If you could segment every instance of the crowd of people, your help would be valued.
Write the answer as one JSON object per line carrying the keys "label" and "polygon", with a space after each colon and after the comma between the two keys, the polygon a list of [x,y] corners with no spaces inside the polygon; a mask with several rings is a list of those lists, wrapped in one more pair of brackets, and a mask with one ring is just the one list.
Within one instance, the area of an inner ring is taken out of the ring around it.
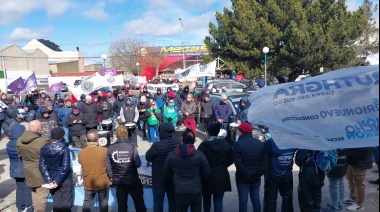
{"label": "crowd of people", "polygon": [[[218,136],[221,129],[228,129],[229,119],[232,112],[226,94],[222,94],[220,103],[215,103],[210,98],[210,90],[204,89],[200,92],[185,87],[180,94],[169,89],[164,93],[159,89],[152,95],[145,86],[137,97],[131,90],[104,93],[100,91],[95,96],[81,95],[79,101],[74,103],[68,98],[56,93],[54,99],[38,91],[28,92],[23,102],[15,95],[12,100],[3,94],[0,100],[7,106],[0,109],[0,126],[3,130],[3,136],[9,137],[7,148],[10,160],[10,175],[16,182],[16,207],[22,211],[45,211],[48,194],[53,196],[53,211],[71,211],[73,204],[73,181],[69,145],[80,150],[77,156],[82,168],[85,195],[83,205],[83,211],[90,211],[94,197],[98,197],[100,211],[108,211],[109,190],[111,185],[116,188],[116,195],[119,211],[128,211],[128,195],[132,197],[136,211],[146,211],[143,188],[137,169],[142,165],[137,147],[137,130],[142,131],[142,140],[150,142],[151,145],[145,156],[152,168],[153,211],[163,211],[165,194],[168,200],[168,211],[210,211],[212,205],[215,212],[223,210],[223,200],[225,192],[231,191],[231,182],[228,167],[234,164],[236,168],[235,180],[239,198],[239,204],[235,211],[247,211],[249,197],[254,211],[276,211],[278,192],[282,198],[281,211],[293,211],[293,163],[300,167],[298,187],[298,201],[301,211],[342,211],[345,203],[351,205],[345,209],[352,211],[364,210],[365,187],[364,182],[367,169],[372,168],[372,155],[378,156],[378,148],[373,155],[373,148],[339,149],[337,165],[330,172],[325,172],[316,165],[316,156],[319,151],[300,149],[279,149],[271,138],[263,142],[253,137],[253,128],[246,118],[250,103],[247,98],[242,98],[237,116],[238,129],[236,142],[229,142]],[[112,120],[116,140],[106,148],[99,144],[99,131],[104,120]],[[329,180],[330,202],[326,207],[321,205],[322,189],[326,175]],[[195,148],[196,133],[199,117],[208,136]],[[179,140],[172,135],[181,124],[185,127]],[[349,187],[349,197],[344,198],[344,176],[347,180]],[[264,201],[260,203],[260,189],[262,181],[264,175]],[[126,123],[133,123],[136,127],[125,127]]]}

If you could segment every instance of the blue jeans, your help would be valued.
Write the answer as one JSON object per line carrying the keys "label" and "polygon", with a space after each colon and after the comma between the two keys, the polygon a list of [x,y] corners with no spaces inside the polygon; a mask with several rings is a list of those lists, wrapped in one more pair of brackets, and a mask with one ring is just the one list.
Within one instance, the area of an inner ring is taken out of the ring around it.
{"label": "blue jeans", "polygon": [[261,181],[252,184],[248,184],[236,182],[238,192],[239,200],[239,212],[247,212],[248,195],[250,195],[251,202],[253,206],[253,212],[260,212],[261,210],[260,196],[260,191]]}
{"label": "blue jeans", "polygon": [[153,211],[156,212],[163,212],[164,204],[165,193],[166,193],[168,200],[169,208],[169,212],[175,212],[176,210],[175,196],[174,185],[169,186],[166,188],[162,186],[157,186],[153,185],[152,188],[154,205],[153,206]]}
{"label": "blue jeans", "polygon": [[25,178],[15,178],[16,182],[16,206],[18,210],[18,211],[22,211],[28,208],[26,211],[34,211],[32,200],[32,193],[31,188],[26,185]]}
{"label": "blue jeans", "polygon": [[63,127],[65,126],[62,127],[65,133],[64,138],[66,142],[66,143],[70,143],[70,139],[71,140],[69,136],[69,128],[67,127]]}
{"label": "blue jeans", "polygon": [[331,201],[330,208],[331,208],[331,212],[339,212],[341,207],[343,210],[344,205],[343,203],[345,191],[344,190],[344,178],[329,178],[331,177],[328,178],[329,182],[329,189]]}
{"label": "blue jeans", "polygon": [[155,142],[156,139],[160,140],[159,139],[159,135],[157,127],[157,125],[149,125],[150,139],[152,143]]}
{"label": "blue jeans", "polygon": [[143,132],[143,138],[147,138],[147,136],[146,133],[147,135],[146,128],[147,124],[147,120],[140,120],[141,131]]}
{"label": "blue jeans", "polygon": [[220,193],[214,194],[203,194],[203,206],[204,212],[210,212],[211,208],[211,198],[213,198],[214,208],[214,212],[222,212],[223,210],[223,202],[224,192]]}

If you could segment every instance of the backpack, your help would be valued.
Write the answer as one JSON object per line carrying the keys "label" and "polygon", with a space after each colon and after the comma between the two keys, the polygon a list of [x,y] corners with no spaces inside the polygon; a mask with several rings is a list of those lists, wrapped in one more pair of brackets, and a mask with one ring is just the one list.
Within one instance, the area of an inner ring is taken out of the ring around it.
{"label": "backpack", "polygon": [[315,162],[318,167],[325,172],[328,172],[332,170],[337,164],[338,157],[338,153],[337,150],[329,150],[325,151],[320,151],[316,154],[314,155],[315,157]]}

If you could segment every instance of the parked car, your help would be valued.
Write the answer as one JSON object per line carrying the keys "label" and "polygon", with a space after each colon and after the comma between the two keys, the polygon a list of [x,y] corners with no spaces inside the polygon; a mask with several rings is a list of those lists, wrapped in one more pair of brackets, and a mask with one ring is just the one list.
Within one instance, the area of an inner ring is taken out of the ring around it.
{"label": "parked car", "polygon": [[61,92],[68,92],[69,91],[68,87],[66,83],[63,83],[61,88]]}
{"label": "parked car", "polygon": [[74,84],[74,88],[75,87],[79,86],[82,82],[82,80],[75,80]]}
{"label": "parked car", "polygon": [[235,81],[236,80],[228,79],[219,79],[212,82],[210,82],[207,84],[207,88],[211,90],[214,87],[212,86],[216,86],[217,89],[220,90],[223,88],[221,87],[226,87],[227,92],[235,91],[239,92],[243,92],[243,89],[247,86],[243,84]]}

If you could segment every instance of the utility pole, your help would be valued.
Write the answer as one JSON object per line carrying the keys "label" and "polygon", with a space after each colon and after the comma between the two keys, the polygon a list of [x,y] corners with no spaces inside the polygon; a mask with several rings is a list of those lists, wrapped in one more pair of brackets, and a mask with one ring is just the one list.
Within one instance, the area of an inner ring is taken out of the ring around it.
{"label": "utility pole", "polygon": [[181,18],[179,18],[180,24],[181,22],[182,36],[182,52],[183,64],[183,68],[184,70],[186,66],[185,63],[184,48],[184,39],[183,26]]}

